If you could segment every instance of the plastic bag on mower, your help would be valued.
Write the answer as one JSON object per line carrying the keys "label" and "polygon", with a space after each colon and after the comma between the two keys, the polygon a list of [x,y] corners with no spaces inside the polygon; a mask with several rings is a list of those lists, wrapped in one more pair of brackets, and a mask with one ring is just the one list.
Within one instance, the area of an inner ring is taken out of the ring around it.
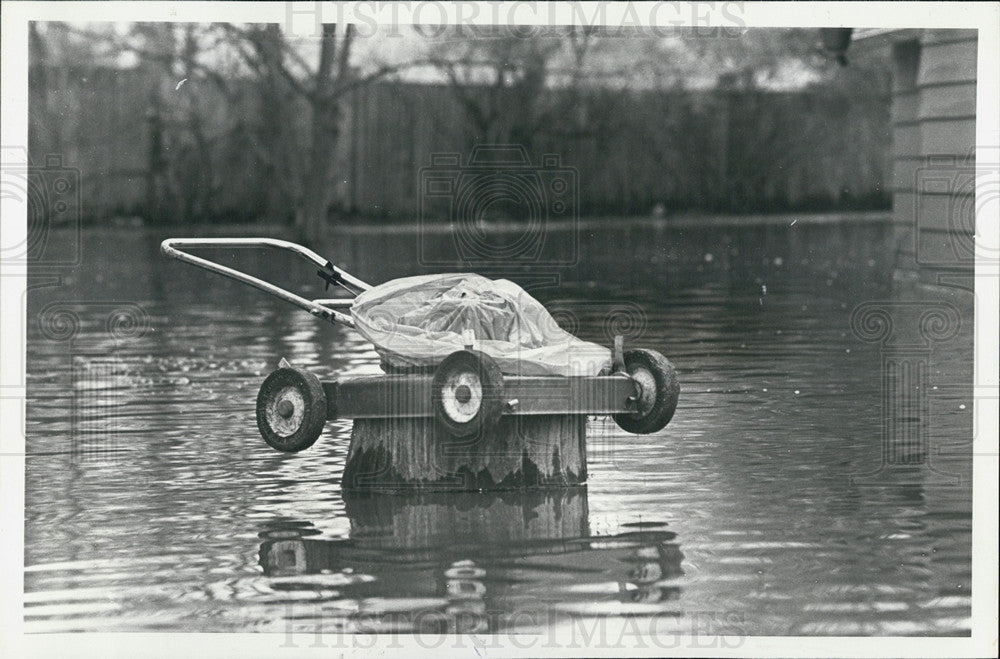
{"label": "plastic bag on mower", "polygon": [[517,285],[507,280],[492,280],[476,274],[445,274],[409,277],[391,281],[362,292],[355,300],[351,311],[357,330],[375,346],[376,350],[389,366],[397,368],[434,367],[452,353],[466,347],[466,332],[472,330],[475,348],[495,359],[503,373],[525,375],[592,376],[611,364],[611,351],[603,346],[580,340],[559,327],[545,307]]}

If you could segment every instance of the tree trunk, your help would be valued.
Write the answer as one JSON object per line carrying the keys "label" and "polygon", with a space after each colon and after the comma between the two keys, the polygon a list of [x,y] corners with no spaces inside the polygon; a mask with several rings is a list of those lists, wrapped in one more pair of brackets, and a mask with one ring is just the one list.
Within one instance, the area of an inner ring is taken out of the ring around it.
{"label": "tree trunk", "polygon": [[260,145],[259,155],[264,167],[267,189],[263,191],[264,213],[266,221],[277,224],[288,224],[296,219],[294,211],[300,195],[300,174],[305,168],[301,162],[300,140],[295,125],[296,111],[299,106],[294,91],[282,75],[282,51],[284,47],[283,37],[277,25],[269,24],[255,35],[253,42],[259,59],[260,128],[257,138]]}
{"label": "tree trunk", "polygon": [[146,188],[144,218],[147,222],[166,223],[180,219],[172,216],[168,190],[169,164],[166,152],[167,147],[166,142],[162,100],[157,89],[154,89],[150,96],[150,105],[147,112],[148,134],[148,145],[146,171]]}
{"label": "tree trunk", "polygon": [[318,101],[313,104],[313,116],[310,136],[309,157],[299,207],[296,214],[296,227],[301,238],[314,247],[320,248],[330,204],[333,196],[330,181],[334,154],[339,133],[338,120],[339,114],[337,104],[331,101]]}
{"label": "tree trunk", "polygon": [[330,181],[334,153],[339,133],[339,102],[334,90],[335,82],[342,82],[346,76],[353,32],[349,25],[338,53],[336,38],[337,25],[324,23],[319,65],[315,76],[313,90],[309,97],[312,113],[309,150],[308,169],[305,173],[302,194],[296,216],[296,226],[301,238],[320,249],[329,208],[333,196]]}

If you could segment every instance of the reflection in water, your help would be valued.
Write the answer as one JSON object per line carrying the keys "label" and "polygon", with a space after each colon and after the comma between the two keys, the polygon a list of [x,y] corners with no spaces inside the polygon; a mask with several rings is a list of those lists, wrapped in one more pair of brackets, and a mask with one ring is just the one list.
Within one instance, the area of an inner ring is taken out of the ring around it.
{"label": "reflection in water", "polygon": [[310,614],[296,616],[298,623],[323,630],[491,632],[521,628],[535,628],[584,609],[592,615],[602,611],[617,614],[660,612],[677,616],[682,556],[674,534],[657,523],[609,536],[591,536],[588,531],[586,488],[535,492],[403,495],[375,494],[346,499],[351,528],[349,538],[329,539],[314,537],[319,532],[311,523],[285,519],[268,522],[261,533],[260,564],[275,590],[327,592],[327,607],[322,596],[310,599]]}

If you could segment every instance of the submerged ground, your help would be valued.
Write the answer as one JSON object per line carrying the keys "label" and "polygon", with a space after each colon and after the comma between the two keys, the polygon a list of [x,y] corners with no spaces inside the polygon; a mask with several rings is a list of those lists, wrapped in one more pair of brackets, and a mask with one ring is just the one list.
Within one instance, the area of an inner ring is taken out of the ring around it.
{"label": "submerged ground", "polygon": [[[636,625],[643,631],[713,634],[968,634],[970,610],[972,379],[972,296],[965,291],[918,291],[900,306],[892,291],[892,232],[878,217],[851,221],[694,224],[608,222],[550,231],[537,252],[524,252],[518,272],[484,262],[478,271],[516,279],[544,301],[565,328],[588,340],[609,343],[615,333],[666,354],[678,368],[683,392],[674,421],[658,435],[630,437],[605,418],[590,421],[588,487],[528,494],[343,497],[339,487],[351,422],[333,421],[315,447],[299,455],[281,455],[263,444],[252,417],[257,386],[282,356],[323,376],[377,369],[377,355],[353,332],[321,322],[273,298],[158,255],[159,232],[137,229],[84,231],[80,264],[54,279],[35,269],[28,298],[25,612],[29,631],[108,630],[247,631],[426,630],[527,631],[563,625]],[[457,247],[448,233],[386,232],[374,227],[330,236],[332,260],[371,282],[446,268]],[[952,335],[904,353],[851,320],[864,302],[893,309],[953,308],[960,324]],[[901,410],[883,395],[898,386],[899,359],[924,363],[911,385],[926,389]],[[322,281],[285,263],[243,255],[238,262],[290,281],[298,274],[318,297]],[[55,232],[52,246],[73,242],[77,233]],[[518,243],[500,236],[488,250]]]}

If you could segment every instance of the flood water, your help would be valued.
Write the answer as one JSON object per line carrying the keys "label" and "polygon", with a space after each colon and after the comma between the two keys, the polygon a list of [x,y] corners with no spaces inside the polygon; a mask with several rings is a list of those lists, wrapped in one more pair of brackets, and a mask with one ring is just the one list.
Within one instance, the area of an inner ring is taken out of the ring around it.
{"label": "flood water", "polygon": [[[667,355],[677,367],[683,392],[674,420],[659,434],[632,437],[603,417],[589,421],[587,487],[506,493],[343,496],[339,483],[349,443],[351,421],[331,421],[315,446],[295,456],[275,452],[260,439],[253,416],[257,387],[282,356],[322,376],[378,370],[378,357],[359,336],[246,287],[158,255],[162,230],[85,230],[79,265],[52,277],[39,268],[31,272],[27,322],[25,614],[28,631],[268,631],[286,634],[349,631],[531,631],[627,627],[645,633],[765,635],[932,635],[969,633],[971,572],[972,295],[958,290],[893,302],[890,229],[880,221],[832,224],[798,223],[706,229],[620,222],[582,229],[563,266],[540,257],[512,277],[530,287],[566,328],[585,339],[609,343],[613,334]],[[444,268],[449,237],[357,229],[331,237],[330,259],[371,282]],[[898,346],[850,323],[857,306],[876,301],[895,314],[897,330],[931,307],[957,312],[959,327],[942,339]],[[306,281],[314,297],[323,289],[311,269],[244,253],[231,261],[286,281]],[[902,360],[918,360],[915,398],[892,404],[897,379],[883,376]],[[56,232],[50,246],[67,248],[77,234]]]}

